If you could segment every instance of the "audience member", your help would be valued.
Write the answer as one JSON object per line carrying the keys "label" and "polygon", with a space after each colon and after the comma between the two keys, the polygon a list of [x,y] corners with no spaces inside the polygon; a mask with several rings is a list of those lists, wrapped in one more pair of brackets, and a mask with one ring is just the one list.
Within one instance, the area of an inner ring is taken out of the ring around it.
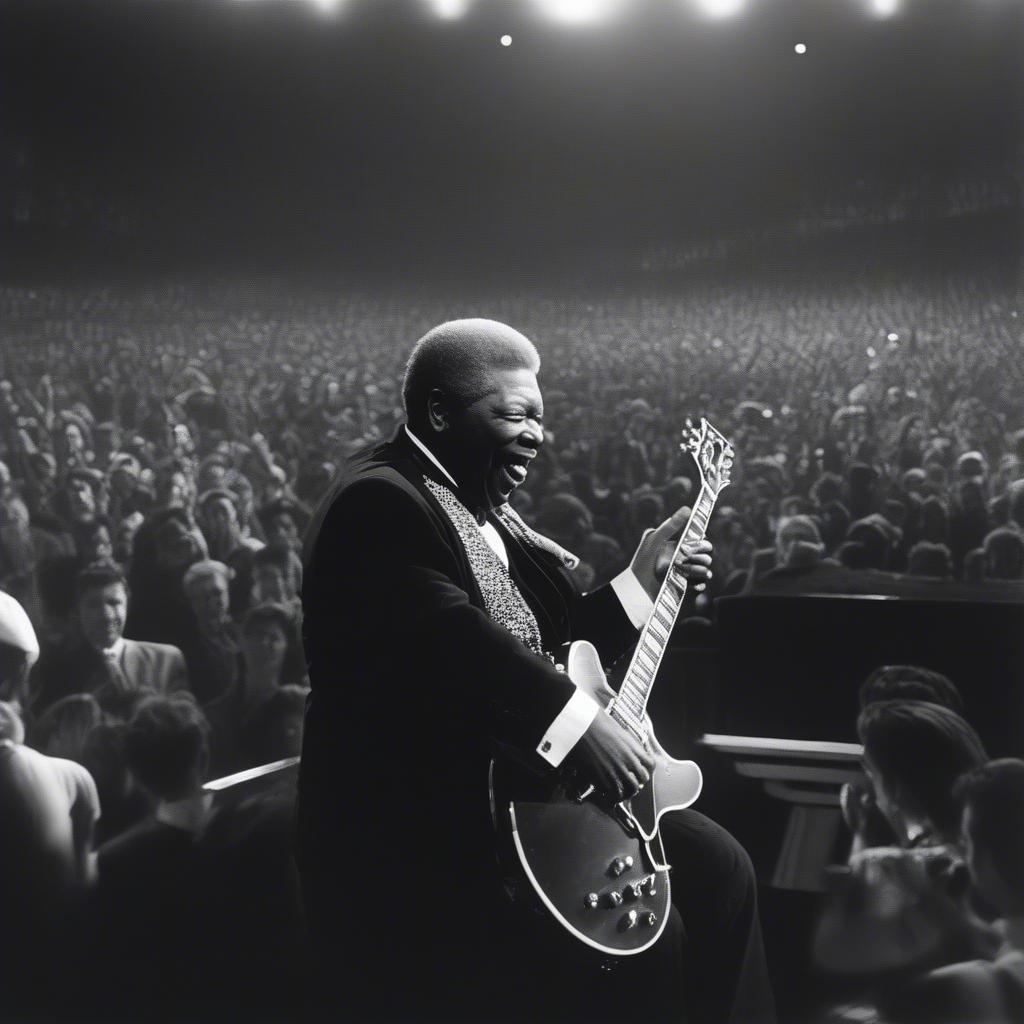
{"label": "audience member", "polygon": [[193,692],[204,705],[226,693],[235,685],[238,673],[238,646],[236,629],[231,619],[229,587],[234,574],[228,566],[216,560],[207,559],[192,564],[184,574],[182,586],[191,611],[190,629],[183,641]]}
{"label": "audience member", "polygon": [[129,600],[127,584],[120,568],[111,562],[89,565],[79,573],[76,580],[78,636],[62,648],[47,651],[36,667],[34,709],[38,714],[66,695],[79,693],[92,694],[102,709],[117,718],[126,719],[139,698],[148,693],[166,693],[188,687],[188,675],[181,651],[170,645],[127,639],[123,635]]}

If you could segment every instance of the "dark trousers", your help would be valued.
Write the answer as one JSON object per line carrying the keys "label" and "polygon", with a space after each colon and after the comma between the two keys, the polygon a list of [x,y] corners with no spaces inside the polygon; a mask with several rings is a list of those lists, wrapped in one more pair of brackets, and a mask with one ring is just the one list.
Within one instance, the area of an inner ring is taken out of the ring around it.
{"label": "dark trousers", "polygon": [[[409,891],[409,912],[400,920],[353,914],[353,888],[334,872],[303,872],[303,893],[320,967],[319,1016],[330,1020],[506,1022],[521,1021],[651,1024],[771,1024],[774,1013],[758,915],[756,882],[748,855],[727,831],[696,811],[673,812],[662,819],[662,839],[672,874],[673,913],[657,946],[635,957],[601,958],[554,925],[502,900],[480,902],[425,881],[395,880],[390,884]],[[433,911],[421,899],[424,892],[437,894]]]}
{"label": "dark trousers", "polygon": [[684,979],[687,1024],[769,1024],[776,1019],[758,912],[756,879],[748,854],[732,835],[709,818],[692,809],[667,814],[662,818],[660,830],[668,864],[672,865],[671,880],[673,904],[682,919],[684,931],[682,968]]}

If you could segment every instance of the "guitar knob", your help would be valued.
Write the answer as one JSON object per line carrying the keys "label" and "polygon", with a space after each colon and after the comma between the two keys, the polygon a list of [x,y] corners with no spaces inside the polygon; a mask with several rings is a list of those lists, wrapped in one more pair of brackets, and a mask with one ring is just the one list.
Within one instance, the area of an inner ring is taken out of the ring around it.
{"label": "guitar knob", "polygon": [[627,855],[624,859],[624,864],[626,869],[632,868],[634,865],[634,860],[631,855]]}
{"label": "guitar knob", "polygon": [[585,906],[589,909],[596,909],[599,905],[600,899],[598,894],[591,892],[585,898]]}
{"label": "guitar knob", "polygon": [[638,900],[642,898],[644,894],[643,886],[642,882],[638,881],[628,884],[623,891],[623,896],[631,900]]}
{"label": "guitar knob", "polygon": [[654,927],[657,923],[657,915],[652,911],[648,911],[643,916],[643,924],[648,927]]}
{"label": "guitar knob", "polygon": [[619,920],[619,929],[622,931],[630,930],[636,927],[639,921],[639,916],[636,910],[631,910]]}
{"label": "guitar knob", "polygon": [[652,896],[657,893],[656,884],[656,874],[651,874],[644,879],[641,884],[644,890],[647,894]]}
{"label": "guitar knob", "polygon": [[622,905],[623,901],[623,897],[621,893],[614,891],[609,892],[607,897],[609,905],[612,907],[618,907]]}
{"label": "guitar knob", "polygon": [[609,873],[614,877],[618,877],[626,870],[627,866],[626,861],[620,857],[616,857],[609,866]]}

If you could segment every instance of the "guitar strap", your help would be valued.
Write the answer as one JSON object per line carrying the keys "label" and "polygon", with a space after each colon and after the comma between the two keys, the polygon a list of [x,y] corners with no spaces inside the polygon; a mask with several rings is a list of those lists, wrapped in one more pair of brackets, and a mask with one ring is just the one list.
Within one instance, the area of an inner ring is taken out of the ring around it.
{"label": "guitar strap", "polygon": [[[515,636],[531,650],[542,657],[549,658],[543,647],[540,629],[535,616],[508,570],[483,537],[474,517],[449,488],[424,475],[424,482],[452,524],[464,546],[474,578],[481,591],[488,616]],[[536,534],[507,505],[496,511],[502,523],[519,539],[536,546],[541,547],[533,538],[545,539]]]}

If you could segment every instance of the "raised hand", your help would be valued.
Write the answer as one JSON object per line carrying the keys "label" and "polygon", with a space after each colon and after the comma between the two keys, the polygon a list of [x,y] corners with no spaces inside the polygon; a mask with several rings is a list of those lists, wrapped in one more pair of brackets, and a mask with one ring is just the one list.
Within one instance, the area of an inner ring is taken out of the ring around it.
{"label": "raised hand", "polygon": [[[656,528],[645,531],[630,564],[630,568],[651,599],[655,599],[664,577],[670,566],[676,543],[689,518],[691,511],[690,507],[683,506]],[[710,569],[712,546],[709,541],[703,540],[690,546],[683,546],[671,567],[673,574],[684,577],[698,593],[704,589],[712,574]]]}

